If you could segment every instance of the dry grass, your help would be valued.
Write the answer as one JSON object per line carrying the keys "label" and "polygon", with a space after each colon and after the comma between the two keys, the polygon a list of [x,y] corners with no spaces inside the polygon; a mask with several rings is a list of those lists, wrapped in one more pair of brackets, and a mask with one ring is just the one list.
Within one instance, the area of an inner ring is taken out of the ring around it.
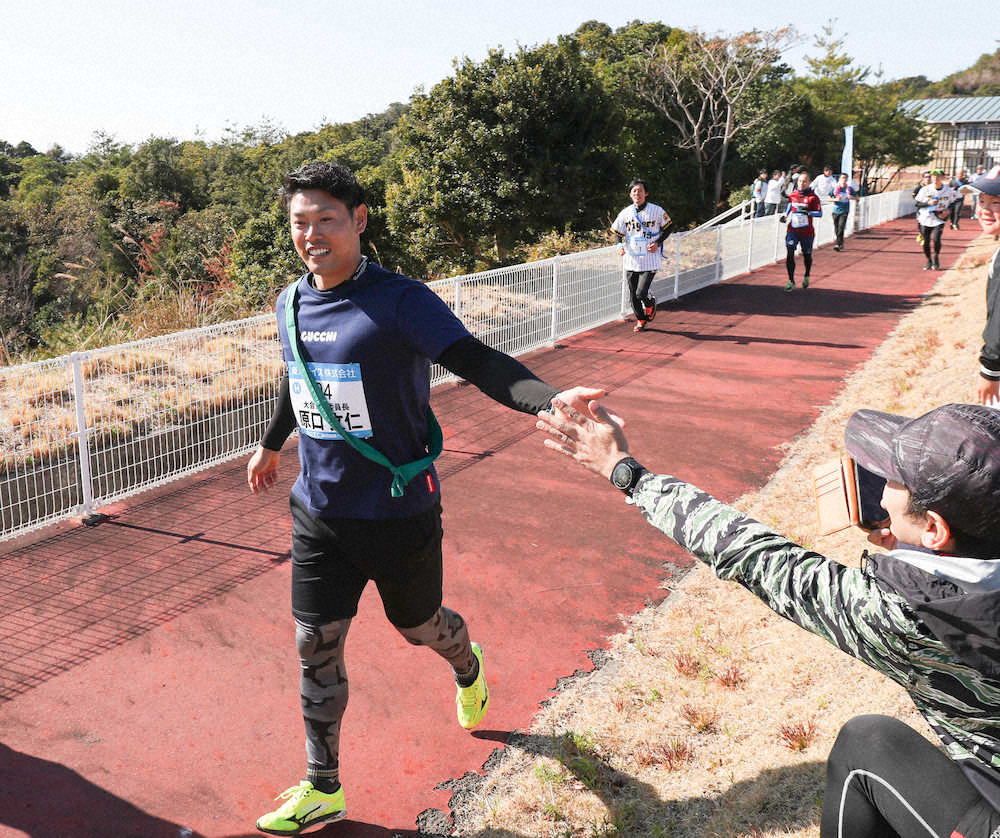
{"label": "dry grass", "polygon": [[[276,326],[268,325],[258,330],[253,337],[225,335],[206,338],[178,339],[168,346],[129,346],[96,351],[81,365],[87,394],[86,419],[97,444],[128,440],[141,433],[154,433],[264,397],[268,388],[273,389],[284,368],[275,347]],[[0,368],[0,473],[27,469],[63,456],[76,447],[77,420],[70,366],[58,362]]]}
{"label": "dry grass", "polygon": [[[611,638],[611,660],[604,668],[574,682],[542,708],[528,733],[517,736],[458,822],[459,834],[488,838],[523,836],[736,836],[816,838],[825,759],[840,727],[852,716],[873,711],[896,716],[936,742],[902,688],[774,614],[741,587],[719,583],[703,565],[697,565],[663,604],[628,619],[623,633]],[[970,247],[957,268],[945,273],[919,309],[906,316],[866,366],[856,371],[810,430],[789,444],[783,463],[763,489],[740,499],[735,505],[778,531],[844,563],[853,564],[866,544],[859,530],[818,537],[811,482],[812,467],[841,449],[843,428],[850,413],[862,406],[917,416],[936,404],[973,400],[980,334],[984,323],[985,271],[981,268],[997,244],[983,236]],[[565,743],[575,742],[571,759]]]}

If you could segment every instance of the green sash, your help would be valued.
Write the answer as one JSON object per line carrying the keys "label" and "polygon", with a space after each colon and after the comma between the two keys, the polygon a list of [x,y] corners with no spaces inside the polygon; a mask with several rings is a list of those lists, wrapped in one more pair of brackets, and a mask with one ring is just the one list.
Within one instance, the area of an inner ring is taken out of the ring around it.
{"label": "green sash", "polygon": [[433,412],[428,405],[427,416],[430,439],[427,446],[429,454],[421,459],[399,466],[394,465],[376,448],[363,440],[352,435],[343,428],[319,387],[313,374],[302,357],[295,310],[295,304],[300,284],[307,279],[303,277],[286,293],[285,324],[292,353],[304,379],[310,396],[326,422],[352,447],[361,455],[389,470],[393,476],[391,487],[391,497],[401,497],[407,484],[416,476],[427,469],[441,453],[443,448],[443,432]]}

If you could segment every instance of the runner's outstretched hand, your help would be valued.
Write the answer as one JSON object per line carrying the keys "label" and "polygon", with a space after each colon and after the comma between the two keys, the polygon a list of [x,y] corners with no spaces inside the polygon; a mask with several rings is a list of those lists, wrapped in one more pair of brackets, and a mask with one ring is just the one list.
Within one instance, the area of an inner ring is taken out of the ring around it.
{"label": "runner's outstretched hand", "polygon": [[249,461],[247,467],[247,478],[249,487],[255,495],[270,489],[277,481],[280,452],[259,447]]}
{"label": "runner's outstretched hand", "polygon": [[[607,395],[607,391],[603,389],[578,386],[557,393],[553,400],[553,406],[557,399],[588,418],[596,419],[599,417],[591,411],[590,404],[596,404],[596,400],[603,398]],[[625,427],[625,421],[616,415],[604,411],[604,414],[621,427]]]}
{"label": "runner's outstretched hand", "polygon": [[552,400],[553,412],[539,412],[536,427],[550,436],[543,441],[545,446],[568,456],[589,470],[609,478],[615,466],[628,452],[628,444],[619,421],[595,401],[588,402],[587,413],[595,418],[590,418],[563,401],[557,396]]}

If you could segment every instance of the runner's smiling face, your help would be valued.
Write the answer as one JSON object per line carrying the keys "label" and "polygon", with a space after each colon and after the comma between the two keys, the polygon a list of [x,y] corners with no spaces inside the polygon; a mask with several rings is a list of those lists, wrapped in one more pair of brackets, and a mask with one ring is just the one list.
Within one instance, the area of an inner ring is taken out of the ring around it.
{"label": "runner's smiling face", "polygon": [[296,192],[289,201],[289,216],[291,236],[298,255],[316,278],[317,287],[324,289],[333,287],[349,278],[360,261],[360,235],[367,225],[367,207],[363,204],[350,211],[344,203],[323,190],[313,189]]}
{"label": "runner's smiling face", "polygon": [[648,193],[642,184],[637,184],[632,187],[629,194],[635,206],[640,206],[645,202]]}

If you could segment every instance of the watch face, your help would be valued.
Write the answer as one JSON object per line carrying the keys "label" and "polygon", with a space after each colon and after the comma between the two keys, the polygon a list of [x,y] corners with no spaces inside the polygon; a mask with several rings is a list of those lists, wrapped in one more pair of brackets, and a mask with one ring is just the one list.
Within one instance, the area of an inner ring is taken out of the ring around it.
{"label": "watch face", "polygon": [[614,469],[612,475],[612,481],[615,486],[621,489],[625,489],[630,485],[632,477],[632,471],[628,463],[622,461]]}

